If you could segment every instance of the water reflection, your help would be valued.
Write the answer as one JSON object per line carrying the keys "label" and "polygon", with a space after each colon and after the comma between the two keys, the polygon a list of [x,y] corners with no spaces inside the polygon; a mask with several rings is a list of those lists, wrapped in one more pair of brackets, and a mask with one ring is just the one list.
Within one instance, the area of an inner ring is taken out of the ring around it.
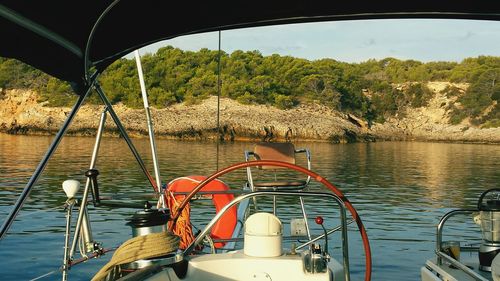
{"label": "water reflection", "polygon": [[[500,180],[500,146],[485,145],[432,143],[409,143],[397,142],[339,145],[307,142],[295,146],[311,148],[313,170],[327,178],[344,191],[358,210],[365,224],[372,243],[374,262],[373,280],[419,280],[419,267],[433,253],[435,226],[439,217],[452,208],[474,206],[480,193],[488,188],[497,187]],[[83,173],[89,166],[94,139],[83,137],[67,137],[62,142],[7,237],[0,243],[2,274],[6,280],[22,280],[29,279],[57,268],[62,257],[64,214],[61,207],[65,199],[60,187],[62,181],[70,177],[84,182]],[[215,143],[185,142],[158,140],[159,161],[164,182],[189,174],[209,175],[218,167],[224,167],[244,160],[243,150],[253,150],[253,143],[229,143],[221,145],[218,163]],[[0,216],[3,220],[48,147],[53,137],[0,135]],[[152,190],[123,140],[116,138],[104,138],[97,164],[100,171],[99,182],[103,195],[119,195],[128,200],[143,200]],[[113,246],[129,237],[130,231],[124,220],[135,211],[130,209],[90,208],[96,238],[107,246]],[[72,280],[85,280],[110,258],[106,257],[72,269]],[[352,265],[363,265],[362,247],[353,226],[350,236]],[[148,167],[153,170],[148,139],[133,139]],[[232,188],[240,188],[246,176],[243,170],[224,177]],[[474,236],[476,228],[467,217],[462,219],[454,229],[467,225],[467,235]],[[315,200],[305,200],[312,215],[326,214]],[[205,202],[204,207],[193,212],[197,214],[213,214],[213,207]],[[287,218],[299,213],[297,208],[288,207]],[[364,273],[360,268],[352,274],[358,280]],[[282,206],[292,206],[293,200],[278,202]],[[339,243],[335,242],[332,246],[336,256]],[[312,190],[319,189],[319,184],[312,184]],[[335,211],[325,216],[335,217]],[[53,276],[45,280],[60,278]]]}

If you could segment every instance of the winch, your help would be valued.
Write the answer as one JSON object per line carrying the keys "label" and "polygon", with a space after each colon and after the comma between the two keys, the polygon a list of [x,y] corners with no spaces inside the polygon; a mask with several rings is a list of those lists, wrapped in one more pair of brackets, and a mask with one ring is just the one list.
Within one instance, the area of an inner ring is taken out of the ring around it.
{"label": "winch", "polygon": [[[491,265],[494,258],[500,251],[500,189],[494,188],[495,189],[490,189],[482,193],[478,201],[478,209],[480,212],[476,221],[480,226],[482,232],[483,242],[479,249],[479,253],[480,269],[484,271],[491,271]],[[488,194],[492,194],[497,193],[493,196],[489,196],[490,199],[484,199]]]}
{"label": "winch", "polygon": [[128,221],[127,225],[131,226],[132,230],[132,236],[135,237],[152,233],[156,233],[166,231],[168,221],[170,217],[168,210],[165,212],[156,209],[152,209],[152,207],[150,203],[146,201],[144,206],[144,210],[137,211]]}
{"label": "winch", "polygon": [[[162,211],[157,209],[153,209],[150,203],[146,201],[143,209],[134,213],[127,224],[132,227],[132,236],[135,237],[142,236],[154,233],[167,232],[167,223],[170,218],[169,211]],[[129,263],[121,265],[121,269],[125,271],[128,270],[134,270],[143,268],[153,264],[164,265],[171,264],[178,261],[179,257],[175,253],[169,253],[162,257],[151,259],[139,260]]]}

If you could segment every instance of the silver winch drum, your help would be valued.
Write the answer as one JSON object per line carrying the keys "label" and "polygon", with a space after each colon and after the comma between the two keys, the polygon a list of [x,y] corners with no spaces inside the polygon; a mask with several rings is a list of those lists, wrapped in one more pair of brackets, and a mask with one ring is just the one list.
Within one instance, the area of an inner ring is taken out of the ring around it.
{"label": "silver winch drum", "polygon": [[166,231],[167,227],[167,223],[170,218],[168,210],[164,212],[154,209],[152,209],[150,203],[146,202],[143,210],[138,211],[129,219],[127,225],[131,226],[132,230],[132,236],[135,237],[149,234],[153,233],[157,233]]}
{"label": "silver winch drum", "polygon": [[[165,212],[153,209],[149,202],[146,202],[143,210],[137,211],[128,221],[127,225],[131,226],[132,230],[132,236],[135,237],[141,236],[153,233],[158,233],[167,231],[167,223],[170,218],[169,212],[167,209]],[[163,257],[159,257],[154,259],[140,260],[125,264],[120,265],[122,270],[137,270],[154,264],[159,265],[165,265],[174,263],[179,261],[179,256],[175,253],[168,253]]]}
{"label": "silver winch drum", "polygon": [[[482,193],[478,201],[478,206],[480,222],[480,227],[482,232],[483,242],[480,247],[479,252],[480,269],[486,271],[491,271],[491,265],[493,260],[498,253],[500,253],[500,194],[500,189],[490,189]],[[498,194],[492,199],[485,200],[486,195],[495,191]]]}

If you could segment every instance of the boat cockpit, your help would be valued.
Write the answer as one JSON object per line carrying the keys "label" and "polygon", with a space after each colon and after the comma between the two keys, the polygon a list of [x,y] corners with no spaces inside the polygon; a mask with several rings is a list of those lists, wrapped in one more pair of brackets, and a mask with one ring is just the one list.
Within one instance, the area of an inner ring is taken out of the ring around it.
{"label": "boat cockpit", "polygon": [[[99,77],[108,66],[128,53],[155,42],[188,34],[267,25],[333,20],[393,18],[448,18],[500,20],[500,9],[495,1],[372,1],[356,2],[320,1],[310,2],[300,1],[202,2],[194,3],[186,1],[174,3],[165,1],[37,1],[6,0],[0,3],[0,56],[18,59],[70,84],[78,98],[63,124],[0,229],[0,240],[5,236],[85,100],[95,91],[103,106],[90,166],[85,174],[86,182],[81,193],[79,181],[67,180],[62,186],[66,196],[66,225],[63,261],[60,269],[63,280],[67,280],[70,268],[116,249],[112,259],[94,276],[95,280],[350,280],[349,244],[347,225],[352,222],[357,226],[362,242],[365,268],[364,281],[371,280],[371,253],[367,232],[354,206],[340,190],[324,177],[312,171],[310,165],[303,167],[290,162],[290,157],[249,160],[275,146],[269,145],[246,155],[248,160],[219,170],[209,176],[194,179],[195,184],[182,182],[189,187],[169,190],[167,185],[162,185],[155,155],[154,134],[150,123],[149,129],[155,176],[150,173],[115,111],[112,103],[99,83]],[[153,191],[155,198],[152,206],[147,204],[130,219],[133,237],[117,249],[107,248],[94,240],[87,205],[103,206],[107,201],[100,196],[96,161],[107,115],[112,118],[117,130],[130,149]],[[247,183],[241,189],[225,188],[221,176],[236,170],[264,167],[283,168],[302,174],[306,180],[265,183],[255,181],[252,173],[248,172]],[[453,265],[474,279],[482,280],[443,251],[443,243],[438,243],[437,262],[422,268],[423,280],[460,280],[447,277]],[[197,233],[193,233],[189,219],[190,202],[201,197],[210,197],[217,205],[217,213],[209,223]],[[290,217],[280,210],[280,205],[297,203],[298,217]],[[491,217],[494,243],[498,243],[496,214]],[[479,254],[484,255],[499,249],[489,244],[483,247]],[[323,186],[323,191],[306,189],[310,182]],[[305,208],[303,201],[317,202],[315,211]],[[149,105],[144,97],[146,116],[151,121]],[[74,259],[77,248],[84,254],[82,259]],[[336,245],[330,240],[335,234],[339,236]],[[299,153],[308,152],[289,148],[288,152]],[[74,229],[73,213],[78,210]],[[485,214],[480,223],[489,221]],[[446,270],[441,265],[445,263],[451,264]],[[137,58],[138,70],[142,66]],[[142,94],[146,92],[141,83]],[[497,263],[492,259],[490,266]]]}

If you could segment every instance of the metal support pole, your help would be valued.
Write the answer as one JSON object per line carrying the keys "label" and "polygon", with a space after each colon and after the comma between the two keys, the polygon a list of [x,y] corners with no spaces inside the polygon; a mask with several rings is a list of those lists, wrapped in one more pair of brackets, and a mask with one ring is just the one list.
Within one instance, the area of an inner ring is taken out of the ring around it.
{"label": "metal support pole", "polygon": [[3,224],[0,230],[0,240],[4,237],[23,205],[25,201],[28,197],[34,185],[35,185],[46,166],[49,160],[57,148],[61,140],[85,99],[91,91],[94,84],[99,73],[94,73],[90,79],[92,84],[87,85],[87,88],[84,94],[79,96],[77,101],[73,107],[71,111],[63,125],[55,137],[47,152],[39,164],[25,187],[20,195],[11,212],[8,216],[6,220]]}
{"label": "metal support pole", "polygon": [[348,242],[347,223],[347,219],[346,212],[345,208],[341,207],[340,210],[340,216],[342,228],[341,232],[342,240],[343,259],[344,273],[345,281],[350,281],[350,272],[349,257]]}
{"label": "metal support pole", "polygon": [[[306,213],[304,201],[302,197],[299,197],[300,202],[303,216],[304,218],[305,224],[307,235],[309,240],[313,239],[312,238],[309,227],[307,219],[307,215]],[[326,250],[328,250],[327,248]]]}
{"label": "metal support pole", "polygon": [[217,70],[217,121],[216,119],[217,125],[216,123],[217,129],[216,144],[217,148],[216,155],[216,169],[218,172],[219,168],[219,155],[221,138],[220,121],[220,108],[221,86],[221,32],[219,29],[218,36],[218,49]]}
{"label": "metal support pole", "polygon": [[66,216],[66,226],[65,237],[64,252],[64,256],[62,272],[62,280],[65,281],[68,279],[69,261],[69,245],[70,235],[71,221],[72,211],[73,207],[76,202],[75,199],[69,199],[66,204],[67,211]]}
{"label": "metal support pole", "polygon": [[[73,236],[72,245],[69,254],[69,259],[72,259],[78,240],[79,235],[82,228],[83,222],[87,217],[85,216],[87,212],[86,207],[87,202],[88,198],[89,188],[89,184],[86,184],[81,201],[77,222],[75,229],[74,235]],[[86,224],[88,225],[87,221]]]}
{"label": "metal support pole", "polygon": [[[91,178],[87,176],[87,179],[82,198],[81,205],[79,211],[77,222],[70,252],[69,259],[72,259],[76,246],[82,225],[84,221],[85,214],[87,213],[86,208],[87,201],[88,197],[88,193],[90,188],[91,182]],[[91,161],[89,169],[93,169],[95,168],[103,132],[104,130],[108,108],[106,106],[101,115],[98,130],[96,135],[96,139],[95,144],[93,150]]]}
{"label": "metal support pole", "polygon": [[[277,216],[276,215],[276,211],[277,207],[276,200],[276,196],[273,196],[273,215]],[[273,191],[276,191],[276,189],[273,189]]]}
{"label": "metal support pole", "polygon": [[115,123],[122,136],[126,142],[141,168],[154,190],[155,192],[159,191],[157,186],[153,178],[147,169],[143,161],[127,133],[119,118],[116,114],[110,102],[104,93],[102,89],[98,83],[96,83],[95,86],[97,92],[103,102],[107,106],[108,111]]}
{"label": "metal support pole", "polygon": [[82,221],[80,240],[81,241],[83,241],[86,253],[90,253],[95,251],[99,249],[96,247],[98,244],[94,242],[90,223],[88,211],[86,204],[85,207],[83,211],[84,215]]}
{"label": "metal support pole", "polygon": [[98,152],[99,150],[102,137],[106,120],[108,110],[106,106],[101,114],[101,116],[100,121],[96,137],[96,141],[93,150],[91,161],[89,168],[90,169],[95,169],[97,158]]}
{"label": "metal support pole", "polygon": [[161,180],[159,166],[156,145],[154,137],[153,124],[150,109],[148,106],[146,109],[146,116],[148,120],[148,128],[150,140],[150,144],[152,149],[152,158],[154,166],[154,169],[156,181],[158,187],[161,187]]}
{"label": "metal support pole", "polygon": [[[148,127],[148,131],[150,142],[153,163],[156,181],[156,184],[159,190],[161,187],[161,180],[157,154],[157,149],[155,141],[153,123],[147,96],[146,86],[145,85],[143,73],[142,66],[140,59],[139,51],[137,50],[134,52],[136,61],[137,68],[140,84],[143,101],[146,114],[147,123]],[[165,201],[163,196],[160,196],[161,206],[165,209]]]}

